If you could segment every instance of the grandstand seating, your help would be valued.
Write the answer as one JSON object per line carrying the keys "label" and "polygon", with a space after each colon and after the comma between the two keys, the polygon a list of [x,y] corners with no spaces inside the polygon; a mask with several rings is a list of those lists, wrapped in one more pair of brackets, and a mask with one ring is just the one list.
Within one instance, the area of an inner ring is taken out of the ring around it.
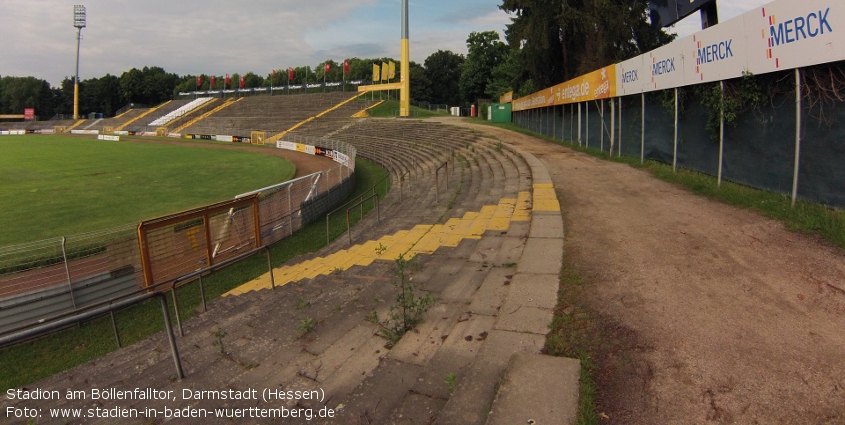
{"label": "grandstand seating", "polygon": [[147,126],[157,127],[166,126],[171,122],[182,117],[190,113],[208,102],[213,100],[213,98],[207,97],[202,97],[189,102],[189,103],[183,105],[177,109],[170,112],[150,122]]}
{"label": "grandstand seating", "polygon": [[[258,96],[246,97],[237,104],[212,115],[182,130],[182,134],[218,134],[238,136],[248,136],[251,131],[264,131],[269,135],[287,131],[292,127],[352,97],[355,93],[336,92],[332,93],[302,95]],[[347,105],[332,112],[332,116],[347,114],[351,116],[355,111],[368,107],[354,101]]]}

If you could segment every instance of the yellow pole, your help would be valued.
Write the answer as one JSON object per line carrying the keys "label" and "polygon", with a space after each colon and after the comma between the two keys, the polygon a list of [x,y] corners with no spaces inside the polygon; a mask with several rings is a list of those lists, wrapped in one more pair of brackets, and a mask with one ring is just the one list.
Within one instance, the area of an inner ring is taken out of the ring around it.
{"label": "yellow pole", "polygon": [[79,87],[78,82],[74,84],[74,111],[73,113],[74,119],[78,120],[79,118],[78,106],[79,92]]}
{"label": "yellow pole", "polygon": [[409,33],[408,28],[409,20],[408,16],[409,0],[403,0],[402,7],[402,35],[401,58],[401,78],[400,101],[400,117],[408,117],[410,114],[410,78],[409,73],[410,67],[409,60]]}

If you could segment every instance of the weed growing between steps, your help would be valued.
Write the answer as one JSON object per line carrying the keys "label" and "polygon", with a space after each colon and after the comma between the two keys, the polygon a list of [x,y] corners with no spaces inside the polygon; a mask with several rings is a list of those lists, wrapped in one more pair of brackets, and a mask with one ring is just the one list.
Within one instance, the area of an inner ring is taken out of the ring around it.
{"label": "weed growing between steps", "polygon": [[411,280],[412,273],[421,270],[415,256],[408,260],[404,259],[404,254],[400,254],[395,260],[394,273],[395,277],[393,284],[399,291],[395,299],[395,303],[391,306],[386,319],[382,321],[378,318],[378,314],[374,311],[368,316],[368,320],[379,325],[379,332],[388,340],[387,347],[392,348],[402,337],[406,332],[415,328],[423,320],[423,315],[434,300],[428,291],[424,296],[417,296],[417,287]]}
{"label": "weed growing between steps", "polygon": [[[20,387],[55,374],[104,355],[117,349],[110,319],[106,316],[67,330],[27,343],[0,350],[0,390]],[[144,339],[164,329],[160,306],[157,300],[136,305],[115,313],[116,321],[124,347]],[[262,253],[230,266],[203,278],[207,300],[216,298],[224,293],[267,272],[268,268],[266,256]],[[325,219],[306,226],[292,236],[271,247],[273,266],[278,267],[295,256],[315,252],[325,246]],[[388,173],[376,164],[359,157],[356,162],[356,188],[347,200],[356,198],[370,189]],[[193,282],[177,288],[176,292],[178,297],[181,317],[183,321],[195,315],[195,309],[202,304],[197,283]],[[332,218],[332,240],[340,236],[345,229],[345,217],[341,213]],[[381,186],[376,190],[382,198],[388,193],[389,187]],[[168,301],[171,311],[171,320],[175,323],[172,302]],[[364,209],[365,214],[373,207],[367,202]]]}
{"label": "weed growing between steps", "polygon": [[668,182],[685,186],[696,194],[734,206],[756,211],[772,219],[782,221],[789,230],[819,235],[838,247],[845,249],[845,214],[842,210],[830,209],[823,205],[798,200],[794,209],[791,205],[791,198],[786,195],[753,188],[724,180],[720,188],[716,178],[696,171],[680,168],[674,173],[671,165],[647,159],[644,164],[640,164],[640,158],[612,155],[593,148],[588,148],[535,133],[511,123],[495,124],[477,119],[473,119],[468,122],[494,126],[534,137],[603,159],[627,164],[635,168],[645,169],[655,177]]}

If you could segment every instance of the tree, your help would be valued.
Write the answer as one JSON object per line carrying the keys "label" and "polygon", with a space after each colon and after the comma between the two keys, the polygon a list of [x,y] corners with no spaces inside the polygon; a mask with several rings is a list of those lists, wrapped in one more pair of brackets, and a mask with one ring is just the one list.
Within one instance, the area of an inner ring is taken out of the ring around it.
{"label": "tree", "polygon": [[519,52],[518,59],[527,74],[527,78],[540,87],[547,87],[576,77],[580,75],[651,50],[671,41],[675,37],[662,30],[658,32],[652,31],[648,19],[648,0],[504,0],[500,9],[516,15],[506,29],[506,37],[511,48]]}
{"label": "tree", "polygon": [[504,61],[500,64],[493,68],[484,93],[490,98],[496,101],[503,95],[511,91],[519,92],[525,84],[526,75],[518,60],[518,52],[509,50]]}
{"label": "tree", "polygon": [[459,90],[459,83],[461,76],[461,66],[465,60],[464,56],[450,51],[445,51],[439,50],[427,57],[424,63],[427,78],[430,83],[430,102],[438,104],[461,105],[461,100]]}
{"label": "tree", "polygon": [[431,83],[428,79],[425,68],[421,65],[412,61],[411,60],[409,68],[410,78],[411,76],[410,85],[410,98],[419,102],[430,102],[431,96]]}
{"label": "tree", "polygon": [[484,96],[494,68],[505,62],[508,52],[508,46],[500,41],[499,34],[493,30],[483,32],[472,32],[467,39],[468,53],[465,61],[462,65],[459,87],[461,96],[464,102],[474,103],[476,99]]}
{"label": "tree", "polygon": [[11,77],[7,76],[0,79],[0,113],[9,114],[23,114],[25,108],[34,108],[36,113],[40,116],[48,118],[53,115],[55,108],[55,103],[54,94],[50,86],[46,81],[31,77]]}

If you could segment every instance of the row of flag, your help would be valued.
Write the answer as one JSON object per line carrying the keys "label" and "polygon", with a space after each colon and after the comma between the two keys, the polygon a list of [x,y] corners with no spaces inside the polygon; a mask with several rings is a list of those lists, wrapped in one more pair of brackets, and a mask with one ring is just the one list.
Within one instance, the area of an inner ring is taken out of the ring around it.
{"label": "row of flag", "polygon": [[[293,82],[295,74],[294,68],[290,67],[288,69],[288,80]],[[343,67],[344,76],[349,73],[349,62],[344,60]],[[225,86],[229,86],[231,82],[231,78],[229,74],[225,74]],[[327,61],[325,64],[325,74],[329,73],[331,69],[331,64]],[[244,76],[240,76],[239,86],[243,89],[245,86]],[[197,87],[202,86],[202,76],[197,76]],[[214,74],[211,77],[211,86],[213,87],[216,81]],[[275,80],[276,69],[272,71],[273,76],[272,79]],[[392,70],[394,69],[394,65],[391,61],[390,65]],[[391,71],[392,73],[396,71]]]}
{"label": "row of flag", "polygon": [[395,75],[396,69],[395,64],[392,60],[387,63],[382,63],[380,67],[378,64],[373,64],[373,77],[372,81],[376,82],[381,81],[388,81],[393,79],[397,76]]}
{"label": "row of flag", "polygon": [[[231,83],[231,78],[229,74],[225,74],[225,86],[229,86]],[[244,76],[240,76],[239,84],[241,89],[245,87],[245,81]],[[215,85],[216,79],[213,74],[210,78],[210,83],[212,87]],[[197,87],[200,87],[202,84],[202,76],[197,76]]]}

